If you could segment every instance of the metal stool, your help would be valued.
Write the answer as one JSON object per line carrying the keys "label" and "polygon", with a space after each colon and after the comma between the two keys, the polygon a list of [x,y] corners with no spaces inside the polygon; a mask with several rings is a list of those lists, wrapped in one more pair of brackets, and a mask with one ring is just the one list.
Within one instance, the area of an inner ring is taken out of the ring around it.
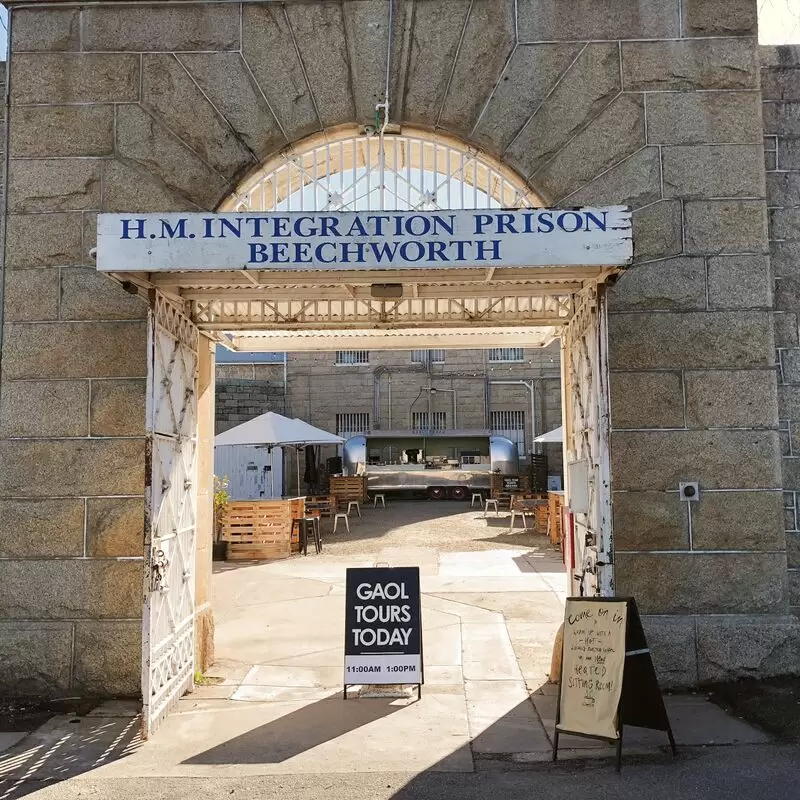
{"label": "metal stool", "polygon": [[347,514],[348,518],[353,507],[355,506],[359,519],[361,516],[360,505],[358,501],[348,501]]}
{"label": "metal stool", "polygon": [[333,533],[335,533],[337,529],[338,521],[341,519],[343,519],[349,534],[350,530],[349,523],[349,518],[347,513],[341,512],[336,513],[334,518]]}
{"label": "metal stool", "polygon": [[526,531],[528,528],[527,516],[533,516],[532,512],[520,510],[521,509],[511,509],[511,517],[509,529],[513,529],[514,527],[515,520],[518,515],[522,517],[523,523],[523,527]]}
{"label": "metal stool", "polygon": [[476,500],[477,500],[479,507],[483,505],[483,494],[479,492],[473,492],[471,502],[471,508],[474,507]]}
{"label": "metal stool", "polygon": [[308,546],[309,528],[314,542],[316,555],[322,553],[322,547],[319,526],[319,519],[315,517],[307,517],[299,520],[301,548],[303,555],[307,555]]}
{"label": "metal stool", "polygon": [[379,494],[375,494],[373,498],[373,507],[376,508],[378,500],[380,500],[384,509],[386,507],[385,500],[385,495],[381,493]]}
{"label": "metal stool", "polygon": [[496,516],[500,516],[499,515],[498,499],[493,499],[487,498],[485,502],[484,515],[484,519],[488,514],[490,504],[493,506]]}

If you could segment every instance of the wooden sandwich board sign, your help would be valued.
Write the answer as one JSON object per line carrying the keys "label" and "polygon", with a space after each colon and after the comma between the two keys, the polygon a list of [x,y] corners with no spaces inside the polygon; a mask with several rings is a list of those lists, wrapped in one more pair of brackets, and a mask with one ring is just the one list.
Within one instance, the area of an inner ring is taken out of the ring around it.
{"label": "wooden sandwich board sign", "polygon": [[676,749],[674,739],[636,603],[633,598],[599,598],[574,597],[566,599],[562,657],[562,671],[553,741],[553,761],[557,760],[560,733],[604,740],[617,746],[617,771],[621,769],[623,729],[625,725],[665,731],[674,756]]}
{"label": "wooden sandwich board sign", "polygon": [[370,568],[347,568],[346,574],[344,699],[350,685],[368,685],[417,684],[419,699],[424,678],[422,655],[422,639],[420,577],[419,567],[374,567]]}

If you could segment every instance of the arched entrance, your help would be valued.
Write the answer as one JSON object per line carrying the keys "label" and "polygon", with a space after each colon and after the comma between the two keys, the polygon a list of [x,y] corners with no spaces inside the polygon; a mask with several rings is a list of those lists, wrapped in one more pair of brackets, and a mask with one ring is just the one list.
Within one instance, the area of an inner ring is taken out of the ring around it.
{"label": "arched entrance", "polygon": [[[797,454],[791,443],[796,405],[789,355],[797,348],[796,295],[784,258],[792,249],[766,220],[781,181],[771,181],[765,202],[764,131],[768,134],[767,170],[772,172],[790,137],[778,112],[786,101],[760,77],[790,79],[783,61],[761,68],[754,48],[755,0],[745,4],[722,26],[710,3],[586,3],[584,14],[569,16],[554,2],[254,2],[100,2],[84,5],[11,2],[7,155],[0,392],[0,499],[5,535],[2,554],[4,691],[48,696],[135,695],[140,681],[144,456],[144,407],[148,305],[97,273],[92,257],[96,213],[210,212],[237,191],[244,177],[305,137],[353,123],[375,126],[376,103],[392,123],[454,133],[511,166],[554,205],[628,204],[632,209],[637,263],[608,294],[612,376],[615,575],[621,593],[637,596],[660,671],[672,685],[791,672],[797,666]],[[477,330],[507,336],[518,298],[542,298],[504,269],[450,275],[461,294],[450,310],[439,303],[443,282],[400,275],[428,305],[402,302],[394,319],[382,318],[359,271],[337,273],[343,285],[290,307],[291,297],[316,285],[310,272],[272,273],[275,304],[258,307],[241,298],[254,276],[230,271],[225,282],[159,273],[130,275],[127,289],[155,291],[187,320],[204,289],[238,296],[202,323],[213,336],[243,321],[283,347],[273,325],[290,313],[292,342],[353,310],[356,299],[360,316],[347,318],[387,337],[411,323],[417,335],[445,318],[466,328],[432,328],[453,342]],[[689,505],[678,497],[682,481],[698,481],[702,499]],[[698,55],[719,49],[722,61],[709,66]],[[783,386],[776,388],[776,344],[781,358]],[[551,307],[530,334],[554,321]],[[198,621],[210,602],[197,593]],[[49,600],[53,585],[64,603]]]}
{"label": "arched entrance", "polygon": [[[208,534],[196,524],[207,512],[195,510],[197,465],[212,442],[207,428],[195,436],[196,391],[192,383],[196,343],[207,350],[208,340],[239,351],[448,348],[542,347],[562,336],[568,498],[575,492],[575,535],[570,537],[571,561],[585,573],[583,592],[612,593],[607,373],[602,282],[630,259],[630,242],[620,210],[540,212],[536,195],[513,172],[481,152],[458,141],[411,130],[391,134],[346,130],[300,143],[252,174],[220,208],[228,217],[172,218],[100,218],[98,268],[108,270],[131,241],[146,247],[147,270],[114,271],[131,291],[148,292],[152,304],[148,426],[147,575],[143,669],[146,726],[150,731],[190,685],[194,669],[194,577],[187,565],[209,557],[196,540]],[[217,242],[199,250],[203,263],[160,262],[159,242],[167,240],[174,253],[197,236]],[[241,242],[251,224],[250,262],[232,270],[220,254],[228,241]],[[591,233],[592,221],[605,234],[608,214],[622,221],[621,245],[615,249]],[[502,236],[532,234],[525,252],[505,260],[501,255]],[[544,235],[581,235],[578,253],[561,254]],[[454,227],[460,219],[471,219],[473,239],[459,239]],[[391,263],[380,263],[386,252],[371,241],[382,236],[394,249]],[[416,247],[403,266],[404,237],[411,237]],[[488,243],[477,235],[488,228],[492,237]],[[342,243],[347,225],[354,241]],[[209,571],[197,565],[201,583]]]}

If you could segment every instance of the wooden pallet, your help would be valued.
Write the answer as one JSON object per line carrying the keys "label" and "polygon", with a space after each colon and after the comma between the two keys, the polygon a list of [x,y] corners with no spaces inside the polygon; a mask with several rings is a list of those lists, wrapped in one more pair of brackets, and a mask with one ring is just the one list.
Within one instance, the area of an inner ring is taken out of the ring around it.
{"label": "wooden pallet", "polygon": [[367,499],[367,480],[365,476],[347,477],[335,477],[330,478],[330,494],[336,498],[336,504],[340,507],[346,507],[348,502],[355,501],[362,503],[366,503]]}
{"label": "wooden pallet", "polygon": [[269,560],[285,558],[291,556],[292,521],[290,501],[232,501],[227,504],[222,515],[221,525],[223,541],[227,542],[227,560]]}
{"label": "wooden pallet", "polygon": [[549,508],[549,503],[538,505],[535,510],[536,527],[536,531],[541,534],[546,535],[548,530]]}
{"label": "wooden pallet", "polygon": [[306,514],[313,514],[318,513],[324,517],[331,517],[334,513],[335,498],[331,495],[326,496],[310,496],[305,498]]}

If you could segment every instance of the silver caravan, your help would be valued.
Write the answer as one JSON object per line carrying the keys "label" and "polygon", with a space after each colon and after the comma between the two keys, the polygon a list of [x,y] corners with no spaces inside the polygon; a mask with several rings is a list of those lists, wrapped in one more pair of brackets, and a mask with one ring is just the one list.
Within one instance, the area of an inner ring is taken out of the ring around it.
{"label": "silver caravan", "polygon": [[460,430],[430,431],[429,432],[409,431],[376,432],[347,439],[343,447],[343,470],[346,475],[366,474],[369,492],[425,492],[431,499],[468,499],[473,491],[489,494],[491,474],[518,475],[520,470],[518,450],[515,443],[504,437],[491,435],[490,431]]}

